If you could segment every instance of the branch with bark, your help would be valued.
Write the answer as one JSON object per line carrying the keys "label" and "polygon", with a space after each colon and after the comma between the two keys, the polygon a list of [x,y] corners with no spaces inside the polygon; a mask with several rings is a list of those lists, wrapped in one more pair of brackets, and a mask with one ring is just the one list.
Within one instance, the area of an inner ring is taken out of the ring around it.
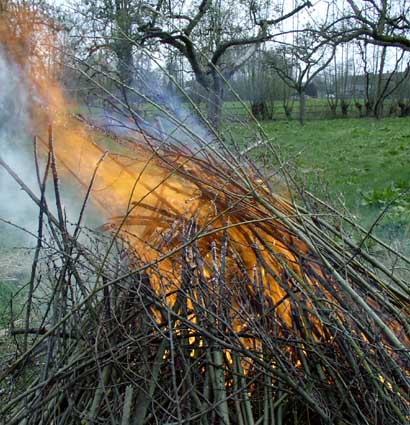
{"label": "branch with bark", "polygon": [[407,17],[410,11],[410,2],[407,0],[401,2],[397,2],[390,0],[371,0],[367,1],[347,0],[348,9],[337,19],[326,28],[322,28],[322,34],[326,35],[328,40],[332,40],[338,43],[345,43],[354,40],[359,40],[382,46],[392,46],[406,50],[410,50],[410,21]]}

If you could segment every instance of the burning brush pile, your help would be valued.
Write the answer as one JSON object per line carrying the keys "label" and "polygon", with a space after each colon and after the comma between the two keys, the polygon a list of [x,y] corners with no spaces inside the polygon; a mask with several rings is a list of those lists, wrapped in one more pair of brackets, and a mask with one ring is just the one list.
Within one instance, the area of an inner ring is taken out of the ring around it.
{"label": "burning brush pile", "polygon": [[[409,288],[394,275],[381,281],[377,276],[378,263],[325,222],[277,195],[268,182],[254,172],[251,164],[236,161],[231,155],[203,147],[196,153],[140,135],[121,142],[128,147],[126,155],[106,154],[92,140],[98,133],[97,129],[72,121],[72,140],[62,136],[68,127],[49,129],[47,150],[49,160],[40,176],[41,198],[31,195],[40,208],[40,228],[48,226],[51,236],[40,238],[35,262],[42,256],[47,260],[32,266],[41,270],[36,279],[48,280],[47,309],[36,312],[38,326],[12,330],[12,334],[24,334],[23,351],[2,368],[1,377],[17,385],[2,405],[2,413],[9,423],[26,423],[219,424],[329,423],[348,424],[403,424],[409,422]],[[75,177],[86,193],[100,212],[110,218],[103,234],[88,233],[78,224],[70,233],[59,199],[59,178]],[[53,216],[44,191],[48,174],[56,191],[57,215]]]}
{"label": "burning brush pile", "polygon": [[[405,424],[410,422],[410,285],[398,278],[330,223],[290,201],[279,183],[263,176],[251,161],[232,154],[230,149],[204,140],[187,148],[171,137],[166,141],[135,131],[121,138],[66,113],[65,100],[59,87],[48,81],[45,92],[37,85],[43,103],[32,108],[30,125],[35,135],[36,171],[40,196],[35,194],[3,159],[0,163],[39,206],[38,235],[24,315],[24,326],[9,329],[18,342],[16,351],[0,368],[0,380],[3,390],[0,411],[7,424],[239,424]],[[69,225],[61,199],[62,182],[72,181],[80,187],[84,199],[76,223]],[[89,231],[81,224],[86,210],[105,218],[106,224],[97,231]],[[99,140],[118,141],[120,154],[109,153],[100,147]]]}

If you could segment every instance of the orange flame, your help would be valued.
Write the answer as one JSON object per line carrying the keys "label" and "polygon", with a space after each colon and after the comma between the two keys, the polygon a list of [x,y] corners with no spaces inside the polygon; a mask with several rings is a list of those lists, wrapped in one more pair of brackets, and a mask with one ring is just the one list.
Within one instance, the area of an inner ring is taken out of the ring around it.
{"label": "orange flame", "polygon": [[[288,329],[293,327],[291,312],[292,295],[307,291],[314,293],[314,281],[326,279],[325,273],[315,261],[306,244],[299,239],[287,228],[261,203],[256,202],[257,196],[249,197],[249,190],[226,164],[215,165],[173,147],[162,146],[141,134],[135,134],[133,139],[129,140],[125,155],[108,153],[99,166],[96,179],[91,191],[92,198],[114,232],[127,239],[141,262],[157,264],[150,271],[150,282],[159,293],[171,293],[183,285],[183,267],[191,267],[191,278],[196,273],[196,284],[205,283],[219,295],[221,284],[225,282],[232,295],[232,312],[241,303],[249,301],[239,300],[235,293],[235,284],[239,282],[245,286],[251,300],[257,300],[256,313],[265,310]],[[45,54],[40,48],[45,45],[53,45],[58,37],[53,26],[40,20],[41,31],[33,24],[35,13],[21,10],[21,29],[3,15],[0,21],[0,39],[4,40],[7,54],[25,70],[30,78],[31,88],[41,100],[42,104],[32,103],[32,127],[41,130],[40,137],[47,141],[47,125],[52,122],[54,134],[54,149],[62,171],[70,171],[85,189],[105,152],[98,143],[109,136],[76,119],[68,111],[69,103],[55,77],[49,73],[44,65]],[[279,196],[270,194],[256,178],[250,177],[255,193],[269,198],[269,203],[285,215],[294,213],[288,203]],[[306,302],[305,316],[309,317],[310,332],[316,338],[324,337],[324,331],[318,324],[313,306]],[[233,322],[237,332],[245,332],[243,321],[236,317]],[[186,248],[184,264],[172,254],[180,251],[181,247]],[[195,248],[203,260],[202,264],[195,263]],[[188,246],[184,243],[190,238],[196,242]],[[329,290],[324,290],[331,301],[332,297]],[[26,46],[30,46],[30,55],[26,55]],[[198,302],[194,294],[191,302]],[[176,299],[172,294],[170,303]]]}

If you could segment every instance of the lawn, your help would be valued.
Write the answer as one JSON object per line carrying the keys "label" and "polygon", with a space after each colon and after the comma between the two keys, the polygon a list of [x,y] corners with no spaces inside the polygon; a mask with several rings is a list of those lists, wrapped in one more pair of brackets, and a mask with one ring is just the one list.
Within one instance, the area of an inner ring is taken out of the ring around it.
{"label": "lawn", "polygon": [[[410,119],[402,118],[386,118],[380,121],[369,119],[340,119],[308,121],[302,128],[297,121],[283,121],[264,123],[262,125],[266,133],[281,153],[282,158],[294,165],[300,178],[304,179],[308,187],[322,197],[327,192],[335,200],[342,200],[351,211],[359,216],[363,224],[369,226],[387,204],[392,205],[382,223],[404,225],[410,223]],[[232,135],[241,143],[246,143],[251,137],[254,128],[237,128],[231,126]]]}

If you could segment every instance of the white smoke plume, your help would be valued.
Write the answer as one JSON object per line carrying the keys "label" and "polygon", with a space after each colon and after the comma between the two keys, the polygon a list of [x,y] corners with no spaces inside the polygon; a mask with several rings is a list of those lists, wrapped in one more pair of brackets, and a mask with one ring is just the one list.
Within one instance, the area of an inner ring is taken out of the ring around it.
{"label": "white smoke plume", "polygon": [[[0,154],[2,158],[25,182],[37,195],[39,191],[36,182],[32,150],[33,146],[29,129],[28,88],[23,74],[18,66],[8,61],[0,49],[0,143],[1,149]],[[37,207],[19,187],[17,183],[12,179],[4,169],[0,167],[0,218],[25,228],[29,231],[35,232],[36,224]],[[0,226],[2,236],[1,243],[2,247],[31,239],[23,231],[19,231],[3,222]]]}
{"label": "white smoke plume", "polygon": [[[41,197],[36,173],[34,155],[34,136],[39,129],[31,128],[30,111],[33,93],[32,87],[21,68],[8,60],[5,54],[0,49],[0,144],[1,148],[0,156],[18,175],[37,197]],[[9,175],[4,169],[0,166],[0,231],[2,236],[0,242],[0,248],[9,248],[22,245],[31,247],[35,245],[38,225],[39,208]],[[61,190],[62,200],[68,222],[75,223],[78,217],[82,201],[81,191],[67,184],[63,180]],[[55,213],[54,208],[55,203],[52,178],[48,179],[46,196],[50,210]],[[93,215],[87,219],[94,225],[102,224],[101,218],[96,216],[96,212],[92,209]],[[40,161],[40,174],[44,172],[44,161]],[[28,231],[19,230],[12,225],[4,223],[7,221]]]}

